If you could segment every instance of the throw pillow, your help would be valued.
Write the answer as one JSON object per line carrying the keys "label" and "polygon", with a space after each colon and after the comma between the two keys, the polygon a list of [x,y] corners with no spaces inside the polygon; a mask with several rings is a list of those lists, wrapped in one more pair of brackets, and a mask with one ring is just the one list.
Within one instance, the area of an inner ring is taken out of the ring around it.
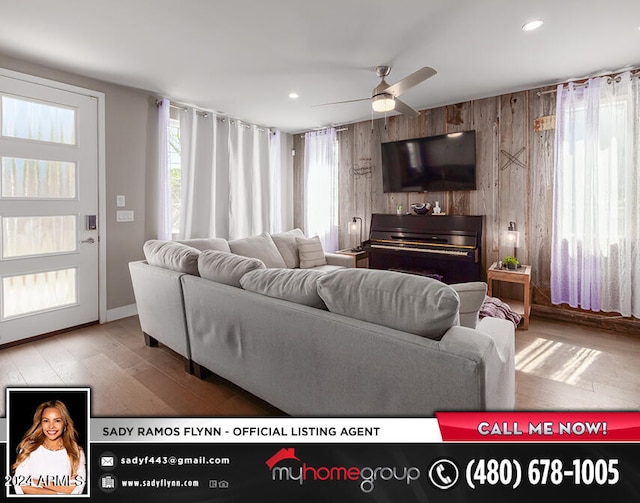
{"label": "throw pillow", "polygon": [[257,259],[244,257],[230,253],[213,250],[202,251],[198,260],[198,269],[201,277],[214,281],[232,286],[241,287],[240,279],[247,273],[259,269],[265,269],[265,264]]}
{"label": "throw pillow", "polygon": [[201,251],[210,250],[215,250],[227,252],[230,252],[230,249],[227,240],[220,238],[193,238],[195,239],[179,240],[175,241],[192,247],[197,249]]}
{"label": "throw pillow", "polygon": [[326,273],[320,271],[295,269],[268,269],[252,271],[244,275],[240,281],[241,286],[246,290],[316,308],[326,309],[326,306],[318,294],[316,284],[318,279]]}
{"label": "throw pillow", "polygon": [[296,237],[305,238],[305,236],[301,229],[298,228],[284,232],[272,234],[270,234],[278,250],[285,262],[287,267],[291,269],[298,268],[300,263],[299,260],[298,246],[296,242]]}
{"label": "throw pillow", "polygon": [[310,268],[327,264],[321,242],[318,236],[315,236],[311,238],[304,238],[296,237],[295,239],[297,244],[300,263],[300,268]]}
{"label": "throw pillow", "polygon": [[194,275],[198,276],[198,259],[200,251],[192,247],[172,241],[152,240],[148,240],[143,246],[143,251],[147,262],[151,265],[166,268],[178,272]]}
{"label": "throw pillow", "polygon": [[329,273],[318,279],[318,292],[331,312],[374,323],[395,329],[438,340],[447,330],[458,322],[459,297],[457,293],[449,286],[435,279],[392,271],[349,268]]}
{"label": "throw pillow", "polygon": [[263,234],[235,240],[229,242],[229,246],[232,253],[246,257],[255,258],[261,260],[267,268],[286,268],[286,264],[279,252],[270,235],[266,233],[261,233]]}
{"label": "throw pillow", "polygon": [[475,328],[479,320],[479,313],[485,299],[487,288],[487,284],[483,282],[468,282],[464,283],[452,284],[451,287],[457,292],[460,299],[460,325],[471,328]]}

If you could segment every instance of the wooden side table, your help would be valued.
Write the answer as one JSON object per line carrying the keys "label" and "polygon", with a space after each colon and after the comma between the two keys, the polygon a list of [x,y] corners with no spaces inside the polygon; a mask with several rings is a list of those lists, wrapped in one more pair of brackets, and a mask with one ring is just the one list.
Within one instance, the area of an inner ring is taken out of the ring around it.
{"label": "wooden side table", "polygon": [[529,326],[529,320],[531,308],[530,286],[531,272],[531,265],[522,265],[513,271],[505,268],[499,269],[495,261],[489,268],[487,274],[487,281],[488,287],[487,292],[488,296],[492,296],[492,281],[500,281],[518,284],[523,284],[523,301],[510,299],[500,299],[509,305],[513,311],[519,313],[522,317],[522,329],[527,330]]}
{"label": "wooden side table", "polygon": [[353,251],[350,249],[342,249],[344,250],[339,250],[334,253],[336,253],[353,257],[354,263],[353,267],[360,268],[368,268],[368,254],[365,250],[357,251]]}

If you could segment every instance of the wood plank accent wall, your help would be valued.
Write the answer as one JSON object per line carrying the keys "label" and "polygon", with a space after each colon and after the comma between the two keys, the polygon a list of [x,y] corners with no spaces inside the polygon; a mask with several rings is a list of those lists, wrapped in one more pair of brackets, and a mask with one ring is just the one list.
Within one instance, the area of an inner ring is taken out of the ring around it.
{"label": "wood plank accent wall", "polygon": [[[371,213],[395,213],[399,204],[408,212],[412,203],[439,201],[442,210],[448,214],[485,215],[483,271],[489,264],[514,251],[501,245],[500,237],[510,221],[515,221],[521,240],[517,255],[521,262],[532,265],[532,282],[537,289],[547,293],[550,285],[551,222],[553,197],[554,128],[535,132],[534,121],[539,117],[555,115],[555,93],[538,94],[555,88],[549,87],[476,100],[422,111],[417,119],[397,116],[350,124],[345,131],[338,132],[339,152],[339,206],[340,248],[355,246],[354,236],[348,234],[348,223],[354,215],[364,219],[363,237],[368,238]],[[380,142],[399,140],[469,130],[476,129],[477,191],[468,191],[384,194],[382,181]],[[298,134],[294,139],[294,188],[295,226],[303,229],[303,197],[304,137]]]}

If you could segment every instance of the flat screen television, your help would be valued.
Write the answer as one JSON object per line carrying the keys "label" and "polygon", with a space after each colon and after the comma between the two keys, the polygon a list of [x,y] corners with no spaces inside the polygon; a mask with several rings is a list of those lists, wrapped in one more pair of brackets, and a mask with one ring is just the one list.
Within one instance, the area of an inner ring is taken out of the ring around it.
{"label": "flat screen television", "polygon": [[466,190],[476,190],[476,165],[475,130],[392,142],[381,143],[383,186],[384,193],[397,192],[445,191]]}

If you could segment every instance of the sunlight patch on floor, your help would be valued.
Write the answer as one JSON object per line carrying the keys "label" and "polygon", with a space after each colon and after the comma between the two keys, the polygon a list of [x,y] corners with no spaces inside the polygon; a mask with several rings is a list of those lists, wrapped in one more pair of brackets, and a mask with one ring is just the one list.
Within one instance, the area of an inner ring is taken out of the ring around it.
{"label": "sunlight patch on floor", "polygon": [[[522,350],[518,351],[515,358],[516,370],[541,376],[553,380],[570,384],[576,384],[589,367],[600,357],[601,351],[567,344],[540,338],[538,338]],[[556,369],[550,374],[544,367],[546,366]]]}

